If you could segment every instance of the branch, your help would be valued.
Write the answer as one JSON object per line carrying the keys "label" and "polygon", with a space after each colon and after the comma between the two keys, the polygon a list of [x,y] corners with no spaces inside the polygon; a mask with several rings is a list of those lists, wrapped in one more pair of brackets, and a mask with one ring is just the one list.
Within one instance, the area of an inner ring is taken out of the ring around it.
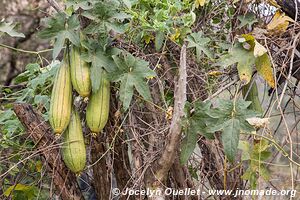
{"label": "branch", "polygon": [[65,12],[64,11],[60,6],[55,0],[47,0],[50,5],[59,13]]}
{"label": "branch", "polygon": [[156,173],[155,176],[158,182],[163,182],[167,176],[169,170],[174,162],[180,141],[181,135],[181,119],[184,115],[184,108],[186,100],[186,93],[187,77],[186,48],[185,43],[182,47],[180,57],[179,76],[177,85],[175,86],[174,101],[174,110],[172,119],[169,131],[169,136],[166,147],[162,154],[161,158],[158,160],[158,164],[160,167]]}
{"label": "branch", "polygon": [[290,66],[288,76],[286,79],[285,84],[283,88],[282,93],[279,100],[278,105],[278,107],[281,106],[281,103],[283,99],[284,95],[288,85],[288,81],[290,81],[292,75],[294,62],[295,50],[297,47],[297,43],[299,36],[300,38],[300,33],[298,33],[295,37],[294,41],[293,42],[293,48],[291,58]]}
{"label": "branch", "polygon": [[83,197],[79,188],[77,184],[77,179],[75,175],[68,170],[63,161],[58,148],[54,148],[53,146],[58,146],[55,139],[54,135],[49,124],[45,121],[41,115],[36,112],[31,105],[23,103],[14,104],[14,111],[19,119],[27,130],[28,135],[32,138],[35,144],[37,149],[45,159],[47,163],[48,171],[50,172],[53,179],[53,182],[59,192],[59,196],[64,200],[71,200],[69,199],[78,200],[82,200]]}

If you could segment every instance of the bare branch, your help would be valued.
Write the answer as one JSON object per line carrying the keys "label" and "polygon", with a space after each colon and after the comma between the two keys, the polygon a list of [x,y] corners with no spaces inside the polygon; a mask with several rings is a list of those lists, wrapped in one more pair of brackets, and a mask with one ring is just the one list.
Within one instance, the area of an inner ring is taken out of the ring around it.
{"label": "bare branch", "polygon": [[169,131],[169,137],[165,148],[160,159],[159,158],[158,164],[160,167],[156,173],[156,178],[158,182],[162,182],[166,178],[167,174],[171,167],[174,162],[178,147],[180,142],[181,132],[182,128],[181,127],[181,119],[184,115],[184,108],[186,100],[186,96],[187,74],[186,51],[186,46],[184,43],[181,50],[180,60],[179,73],[178,83],[175,87],[174,99],[174,110],[172,119]]}

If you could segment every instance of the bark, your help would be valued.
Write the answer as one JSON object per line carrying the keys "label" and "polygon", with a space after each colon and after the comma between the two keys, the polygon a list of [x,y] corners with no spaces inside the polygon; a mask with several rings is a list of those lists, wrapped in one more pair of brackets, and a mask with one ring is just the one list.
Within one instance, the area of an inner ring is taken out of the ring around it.
{"label": "bark", "polygon": [[93,175],[94,179],[93,182],[95,187],[96,195],[97,193],[97,198],[103,200],[108,200],[110,196],[111,187],[111,183],[110,174],[108,170],[108,166],[106,161],[107,151],[105,139],[100,137],[97,137],[95,141],[93,141],[91,155],[92,153],[92,163]]}
{"label": "bark", "polygon": [[[177,83],[175,87],[174,98],[174,110],[172,119],[169,131],[169,136],[165,147],[161,157],[155,165],[154,170],[155,168],[154,175],[155,179],[147,188],[153,188],[157,194],[163,194],[163,189],[162,184],[167,179],[168,173],[172,166],[175,160],[177,154],[177,150],[180,143],[181,135],[181,119],[184,115],[184,108],[186,100],[187,71],[186,54],[186,45],[184,44],[181,50],[180,57],[179,75]],[[163,195],[158,195],[151,198],[157,200],[164,199]]]}
{"label": "bark", "polygon": [[[130,166],[128,155],[128,151],[127,144],[123,142],[122,138],[118,138],[115,144],[114,153],[114,159],[113,163],[114,169],[114,173],[116,178],[118,189],[120,189],[120,191],[122,191],[126,188],[130,187],[129,183],[128,185],[130,178],[130,173],[129,175],[130,171],[131,173]],[[124,196],[121,196],[120,198],[121,200],[125,200],[128,198]],[[132,199],[134,198],[130,198],[128,199]]]}
{"label": "bark", "polygon": [[75,174],[70,171],[65,165],[59,152],[59,148],[54,148],[50,146],[58,146],[51,128],[48,124],[37,111],[35,111],[31,105],[23,103],[14,104],[14,111],[19,119],[26,129],[28,134],[33,140],[36,146],[36,148],[45,159],[47,163],[48,171],[53,178],[53,183],[56,187],[56,191],[59,191],[59,196],[64,200],[68,200],[72,199],[77,200],[82,200],[83,198],[82,194],[77,183],[77,179]]}

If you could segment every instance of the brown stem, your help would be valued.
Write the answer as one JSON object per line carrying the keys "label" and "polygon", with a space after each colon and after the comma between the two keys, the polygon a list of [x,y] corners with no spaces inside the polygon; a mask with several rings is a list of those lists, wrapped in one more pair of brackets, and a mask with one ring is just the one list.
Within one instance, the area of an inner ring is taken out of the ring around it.
{"label": "brown stem", "polygon": [[[156,180],[149,186],[157,190],[164,190],[161,187],[163,182],[165,181],[169,171],[173,164],[175,160],[177,154],[177,150],[180,142],[181,132],[181,119],[184,115],[184,108],[186,100],[186,94],[187,76],[186,49],[186,45],[184,44],[181,49],[180,58],[179,75],[177,83],[175,87],[174,99],[174,110],[172,119],[169,131],[169,137],[167,141],[166,145],[161,157],[157,163],[157,169],[154,174]],[[155,197],[152,199],[159,199],[162,197]]]}
{"label": "brown stem", "polygon": [[[111,175],[108,169],[108,166],[106,160],[107,155],[104,156],[102,155],[107,153],[106,142],[104,137],[102,137],[98,136],[94,142],[93,140],[91,155],[92,157],[94,182],[95,189],[97,196],[98,199],[104,200],[108,200],[110,196],[111,186],[111,181],[110,177]],[[101,158],[100,160],[98,159]]]}

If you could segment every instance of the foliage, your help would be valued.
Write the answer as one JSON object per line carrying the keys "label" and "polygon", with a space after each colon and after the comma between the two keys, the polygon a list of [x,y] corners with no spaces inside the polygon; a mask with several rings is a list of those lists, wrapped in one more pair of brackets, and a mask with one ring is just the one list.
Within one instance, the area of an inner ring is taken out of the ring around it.
{"label": "foliage", "polygon": [[151,101],[151,96],[149,88],[143,78],[152,78],[156,75],[155,72],[148,68],[148,62],[135,57],[130,54],[126,54],[119,56],[113,56],[113,59],[116,64],[118,69],[111,73],[111,77],[112,81],[119,82],[120,80],[120,99],[123,103],[125,110],[128,109],[130,103],[133,95],[133,88],[135,88],[142,96],[145,100]]}
{"label": "foliage", "polygon": [[80,46],[80,39],[78,31],[80,25],[78,19],[75,14],[74,16],[68,17],[64,14],[63,13],[59,13],[54,16],[54,17],[49,18],[44,22],[46,23],[48,27],[43,30],[39,33],[39,36],[46,39],[53,38],[55,39],[53,53],[53,59],[55,60],[63,47],[65,43],[66,38],[76,46]]}
{"label": "foliage", "polygon": [[22,33],[19,33],[14,30],[15,26],[16,25],[11,22],[8,22],[8,23],[4,21],[4,18],[1,22],[0,20],[0,38],[4,32],[5,33],[12,37],[20,37],[24,38],[26,36]]}
{"label": "foliage", "polygon": [[[24,135],[25,131],[15,115],[12,108],[14,102],[27,102],[36,107],[46,120],[48,120],[49,102],[54,78],[60,62],[55,60],[61,58],[61,50],[68,49],[71,44],[85,50],[80,57],[90,64],[92,92],[96,93],[100,89],[101,73],[104,69],[113,85],[114,96],[122,103],[116,103],[115,121],[121,117],[122,123],[116,123],[112,130],[118,129],[124,136],[129,137],[127,122],[127,116],[139,111],[138,119],[144,123],[141,132],[146,132],[146,136],[138,134],[122,143],[130,146],[132,140],[137,141],[141,148],[150,148],[146,127],[153,129],[152,124],[148,121],[148,108],[142,104],[149,103],[156,109],[166,113],[166,120],[159,124],[167,127],[172,117],[175,90],[174,79],[178,73],[179,51],[183,43],[187,43],[188,53],[188,81],[187,86],[189,103],[185,104],[186,114],[182,121],[183,137],[180,149],[180,162],[187,165],[190,175],[197,180],[199,175],[197,166],[191,156],[195,151],[199,137],[219,142],[221,151],[232,164],[242,161],[239,167],[247,169],[242,178],[250,183],[251,188],[256,188],[259,177],[267,181],[271,178],[265,162],[271,156],[270,149],[271,145],[266,140],[249,137],[256,127],[249,124],[247,119],[261,115],[263,110],[258,97],[262,95],[256,90],[249,94],[258,98],[244,98],[253,102],[243,100],[237,95],[227,94],[217,102],[210,100],[201,101],[225,83],[230,83],[237,67],[241,85],[233,83],[238,91],[251,85],[251,80],[255,81],[253,76],[255,69],[270,86],[275,88],[274,70],[268,43],[262,43],[261,37],[255,33],[254,26],[263,24],[253,8],[254,3],[244,4],[240,1],[229,2],[218,0],[161,0],[139,0],[64,0],[66,8],[63,12],[51,15],[44,20],[44,28],[39,31],[39,36],[52,42],[52,62],[46,66],[40,52],[33,52],[40,59],[35,63],[30,63],[12,82],[22,88],[14,90],[9,87],[1,87],[1,97],[4,101],[0,111],[1,147],[13,155],[9,162],[16,163],[23,159],[22,150],[34,151],[34,144]],[[11,182],[6,178],[4,184],[4,195],[17,199],[34,199],[40,193],[36,179],[43,174],[40,159],[31,159],[17,166],[4,166],[1,170],[12,176],[26,172],[34,175],[18,183]],[[286,16],[276,13],[268,27],[268,34],[274,31],[285,32],[292,20]],[[0,26],[0,37],[4,33],[14,37],[24,37],[24,34],[16,32],[14,23],[1,21]],[[159,86],[158,97],[162,102],[152,102],[154,85]],[[106,133],[104,137],[109,137],[108,142],[117,140],[113,133]],[[144,99],[142,103],[136,104],[131,109],[131,103],[135,98]],[[155,147],[162,147],[166,142],[156,135],[150,136],[160,138]],[[237,3],[250,9],[249,13],[242,13]],[[107,144],[108,150],[114,153],[114,144]],[[196,92],[193,87],[205,91],[203,96]],[[85,101],[79,99],[80,104],[85,105]],[[240,134],[246,134],[247,140],[243,138]],[[238,148],[243,152],[239,158]],[[232,92],[232,87],[228,88],[228,92]],[[148,152],[141,151],[145,156]],[[82,107],[81,114],[85,113]],[[130,153],[133,148],[128,148]],[[218,93],[218,97],[224,94]]]}
{"label": "foliage", "polygon": [[244,151],[243,152],[241,160],[244,161],[249,161],[250,163],[249,167],[248,168],[243,175],[242,178],[246,180],[250,181],[250,187],[254,190],[257,186],[257,182],[259,177],[261,177],[266,181],[268,181],[270,177],[270,173],[266,166],[265,161],[271,156],[271,152],[268,150],[271,146],[267,140],[263,139],[259,140],[255,140],[255,142],[251,149],[250,144],[246,141],[240,141],[239,146],[239,148]]}
{"label": "foliage", "polygon": [[[27,102],[33,105],[43,113],[43,117],[47,120],[48,116],[49,105],[50,99],[49,95],[51,90],[50,90],[59,62],[56,61],[45,67],[41,68],[39,64],[35,63],[28,64],[25,71],[17,76],[15,79],[15,84],[20,84],[25,86],[23,90],[16,92],[7,89],[4,94],[4,99],[14,99],[15,102]],[[1,134],[0,147],[2,151],[8,150],[11,152],[10,159],[11,163],[16,163],[28,156],[26,151],[31,152],[34,148],[34,143],[24,135],[25,131],[22,125],[12,110],[12,103],[7,103],[4,111],[0,111],[0,130]],[[16,167],[12,168],[14,166],[9,164],[7,169],[4,164],[0,168],[1,171],[7,170],[11,176],[15,176],[19,173],[24,173],[24,169],[30,177],[26,178],[26,184],[20,183],[6,187],[6,185],[11,185],[7,178],[4,179],[5,183],[3,189],[6,188],[4,195],[9,196],[16,200],[23,199],[33,199],[38,196],[42,199],[48,199],[47,195],[41,193],[40,189],[35,186],[37,181],[43,172],[41,162],[38,157],[23,162]],[[8,171],[10,167],[14,170]]]}
{"label": "foliage", "polygon": [[[248,123],[246,119],[253,117],[257,115],[257,113],[251,110],[247,109],[251,103],[241,100],[233,101],[220,99],[218,103],[218,107],[214,108],[210,108],[210,104],[208,103],[196,102],[193,108],[194,110],[192,116],[187,117],[185,120],[186,137],[183,143],[182,147],[181,160],[184,164],[193,151],[196,141],[197,143],[198,133],[199,133],[209,139],[213,139],[214,138],[213,134],[218,131],[222,131],[222,141],[225,153],[225,154],[230,161],[233,162],[236,154],[239,140],[240,132],[249,133],[255,129]],[[190,107],[190,104],[187,105]]]}
{"label": "foliage", "polygon": [[145,43],[148,43],[156,37],[154,36],[159,36],[160,39],[156,41],[157,50],[161,48],[163,38],[167,37],[176,42],[181,42],[186,38],[187,34],[191,32],[191,27],[195,21],[196,15],[194,11],[194,3],[187,1],[179,1],[175,0],[167,1],[151,0],[153,1],[126,1],[127,8],[126,12],[132,16],[131,21],[131,30],[128,30],[128,33],[136,38],[136,44],[140,41],[145,41]]}
{"label": "foliage", "polygon": [[211,40],[207,37],[203,37],[203,34],[199,32],[197,33],[192,33],[187,37],[188,47],[189,48],[195,48],[196,50],[196,54],[197,60],[199,60],[200,62],[202,52],[211,59],[213,58],[213,54],[210,50],[208,46],[208,44],[210,41]]}
{"label": "foliage", "polygon": [[35,199],[38,188],[34,187],[36,186],[31,186],[25,185],[18,183],[18,184],[10,186],[4,193],[5,196],[8,197],[11,195],[12,195],[13,199],[17,200],[20,199],[25,199],[30,200]]}
{"label": "foliage", "polygon": [[248,84],[250,82],[253,72],[252,66],[255,65],[258,71],[271,87],[274,88],[275,86],[275,82],[273,74],[272,66],[268,56],[267,51],[264,47],[255,40],[254,36],[247,34],[243,34],[238,40],[230,50],[226,55],[225,53],[222,57],[221,56],[217,65],[219,65],[223,67],[227,67],[236,63],[237,63],[237,67],[239,74],[240,79],[244,85]]}

